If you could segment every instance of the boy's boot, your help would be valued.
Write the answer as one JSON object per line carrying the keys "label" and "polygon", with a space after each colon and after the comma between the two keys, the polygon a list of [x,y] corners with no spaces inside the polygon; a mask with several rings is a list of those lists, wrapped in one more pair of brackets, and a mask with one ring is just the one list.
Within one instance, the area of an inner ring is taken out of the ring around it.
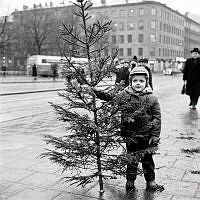
{"label": "boy's boot", "polygon": [[162,185],[157,184],[154,179],[153,181],[151,181],[147,182],[147,185],[146,186],[148,190],[152,190],[157,191],[155,190],[162,191],[164,190],[164,186]]}

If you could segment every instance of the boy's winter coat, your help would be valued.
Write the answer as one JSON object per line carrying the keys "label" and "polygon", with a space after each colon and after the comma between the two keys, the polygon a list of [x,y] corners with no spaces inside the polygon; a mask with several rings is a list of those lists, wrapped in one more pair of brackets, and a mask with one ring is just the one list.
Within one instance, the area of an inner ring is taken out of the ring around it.
{"label": "boy's winter coat", "polygon": [[111,94],[96,90],[94,91],[98,98],[107,101],[113,100],[118,105],[121,112],[121,120],[122,124],[121,129],[121,135],[125,137],[132,137],[136,139],[148,139],[152,136],[160,137],[161,127],[161,117],[160,106],[157,97],[153,95],[150,87],[145,88],[142,92],[139,93],[134,91],[130,85],[121,92],[116,95]]}

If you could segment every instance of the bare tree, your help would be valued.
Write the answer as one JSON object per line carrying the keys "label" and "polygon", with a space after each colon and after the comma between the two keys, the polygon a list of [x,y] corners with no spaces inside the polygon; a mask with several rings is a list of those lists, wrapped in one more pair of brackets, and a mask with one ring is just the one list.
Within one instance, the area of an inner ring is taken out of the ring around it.
{"label": "bare tree", "polygon": [[6,32],[7,20],[7,16],[3,17],[2,18],[0,24],[0,48],[1,50],[6,46],[8,45],[9,37],[8,33],[7,35]]}
{"label": "bare tree", "polygon": [[27,14],[22,15],[21,20],[17,26],[19,27],[18,36],[20,42],[23,50],[27,49],[28,53],[31,54],[36,54],[40,55],[45,48],[47,41],[48,36],[50,35],[51,29],[49,17],[48,13],[45,13],[38,10],[32,10],[29,14],[25,13]]}

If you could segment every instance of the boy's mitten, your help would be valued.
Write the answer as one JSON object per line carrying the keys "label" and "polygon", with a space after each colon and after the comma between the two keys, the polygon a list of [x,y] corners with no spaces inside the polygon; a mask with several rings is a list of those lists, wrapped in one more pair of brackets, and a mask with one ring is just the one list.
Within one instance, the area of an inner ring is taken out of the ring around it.
{"label": "boy's mitten", "polygon": [[151,138],[149,140],[149,146],[153,147],[157,146],[160,140],[160,138],[155,136],[151,136]]}

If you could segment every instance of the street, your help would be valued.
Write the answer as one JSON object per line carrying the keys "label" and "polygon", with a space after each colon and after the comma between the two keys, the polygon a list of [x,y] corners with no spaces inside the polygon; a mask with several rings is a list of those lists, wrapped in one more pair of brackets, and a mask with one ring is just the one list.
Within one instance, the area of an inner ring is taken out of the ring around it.
{"label": "street", "polygon": [[[57,120],[55,112],[48,102],[61,103],[65,100],[58,96],[57,91],[39,92],[0,96],[1,107],[0,116],[0,199],[17,200],[27,199],[48,200],[53,199],[58,200],[67,199],[71,200],[86,199],[97,199],[106,200],[110,199],[117,200],[125,199],[146,200],[196,200],[200,199],[200,153],[199,137],[200,124],[199,115],[200,105],[198,105],[197,110],[190,110],[188,105],[189,103],[189,97],[185,95],[181,95],[182,79],[182,75],[172,76],[167,76],[154,74],[153,78],[154,84],[154,94],[158,96],[161,107],[162,115],[162,123],[161,142],[158,154],[154,156],[156,165],[156,174],[157,182],[164,185],[165,189],[163,192],[150,193],[145,190],[145,183],[144,178],[139,176],[136,182],[137,191],[127,194],[124,188],[125,182],[124,178],[117,180],[107,180],[105,186],[105,192],[103,196],[99,196],[97,182],[87,185],[86,188],[71,186],[67,183],[62,183],[58,182],[62,176],[60,167],[44,159],[37,158],[44,150],[44,148],[48,148],[43,139],[44,134],[51,134],[55,136],[60,136],[65,133],[64,124]],[[26,91],[32,90],[33,84],[27,84],[23,83],[19,89],[8,83],[4,92],[22,91],[26,86]],[[37,83],[38,90],[41,90],[42,85],[47,83]],[[64,88],[64,82],[61,82],[58,88]]]}

